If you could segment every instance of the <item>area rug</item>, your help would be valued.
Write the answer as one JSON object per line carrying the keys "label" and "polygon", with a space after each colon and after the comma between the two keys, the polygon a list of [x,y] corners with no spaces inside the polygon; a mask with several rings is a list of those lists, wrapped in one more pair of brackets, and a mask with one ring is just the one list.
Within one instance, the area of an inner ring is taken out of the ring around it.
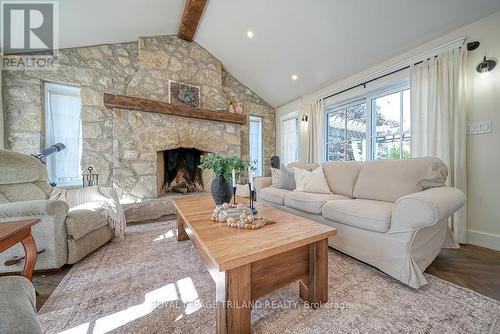
{"label": "area rug", "polygon": [[[75,265],[71,269],[40,311],[38,318],[45,333],[215,333],[215,285],[190,241],[176,242],[175,221],[128,226],[125,240],[108,244]],[[252,313],[252,326],[255,333],[445,333],[500,333],[500,302],[452,284],[430,275],[426,275],[429,284],[420,290],[415,290],[405,286],[377,270],[340,253],[329,250],[329,303],[316,310],[308,308],[298,296],[298,283],[291,284],[258,300]]]}

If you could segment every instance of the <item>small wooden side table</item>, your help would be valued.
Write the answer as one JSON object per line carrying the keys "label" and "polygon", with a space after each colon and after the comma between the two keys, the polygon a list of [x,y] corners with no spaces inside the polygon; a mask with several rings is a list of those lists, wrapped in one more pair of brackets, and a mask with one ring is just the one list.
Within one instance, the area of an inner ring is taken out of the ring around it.
{"label": "small wooden side table", "polygon": [[6,250],[20,242],[22,243],[25,253],[25,263],[22,275],[31,281],[37,257],[37,250],[35,242],[33,238],[31,230],[32,226],[40,222],[40,219],[31,219],[25,220],[4,222],[0,222],[0,253]]}

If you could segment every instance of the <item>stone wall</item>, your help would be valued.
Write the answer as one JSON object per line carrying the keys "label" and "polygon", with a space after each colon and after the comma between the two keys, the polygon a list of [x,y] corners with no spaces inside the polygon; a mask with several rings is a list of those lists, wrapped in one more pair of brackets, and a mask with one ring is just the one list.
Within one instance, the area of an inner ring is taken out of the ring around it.
{"label": "stone wall", "polygon": [[[83,148],[82,167],[93,166],[100,174],[101,184],[111,185],[116,181],[128,192],[140,193],[137,182],[149,172],[146,167],[131,163],[133,159],[142,160],[152,152],[141,152],[141,147],[150,145],[152,149],[174,145],[168,138],[178,138],[180,132],[191,133],[199,144],[203,143],[199,136],[223,134],[215,143],[224,152],[241,154],[243,158],[248,158],[248,124],[242,127],[227,124],[129,111],[107,110],[103,104],[103,93],[129,95],[168,102],[168,80],[175,80],[201,86],[201,103],[203,108],[224,112],[227,108],[227,97],[233,97],[244,105],[244,114],[264,117],[264,132],[265,164],[269,166],[270,156],[275,154],[275,124],[274,109],[225,71],[220,61],[197,44],[184,41],[174,36],[144,37],[135,42],[60,50],[59,66],[53,71],[20,70],[16,71],[4,71],[3,80],[4,108],[7,148],[24,153],[33,153],[45,147],[43,109],[43,88],[46,81],[81,87]],[[135,142],[134,149],[129,149],[124,138],[118,138],[118,127],[130,130]],[[125,177],[119,181],[113,179],[124,173],[132,173],[134,181]],[[141,196],[153,195],[143,191]],[[137,155],[134,150],[146,156]],[[196,128],[203,131],[192,131]]]}
{"label": "stone wall", "polygon": [[[258,96],[227,72],[223,70],[222,77],[222,88],[227,98],[233,97],[235,100],[243,103],[244,114],[262,117],[263,121],[263,139],[264,171],[266,175],[270,175],[271,157],[276,154],[276,125],[275,110]],[[249,157],[248,147],[249,149],[249,125],[248,123],[242,127],[241,134],[242,158],[248,161]]]}
{"label": "stone wall", "polygon": [[111,185],[112,163],[113,154],[112,150],[113,122],[112,113],[103,106],[103,92],[118,94],[123,94],[130,81],[138,70],[138,52],[137,43],[119,44],[61,50],[59,64],[56,70],[26,70],[4,71],[3,81],[4,111],[7,140],[6,144],[9,149],[28,154],[36,152],[45,147],[44,128],[44,82],[53,82],[81,87],[83,148],[82,163],[83,170],[90,165],[94,166],[100,175],[100,183],[106,185]]}

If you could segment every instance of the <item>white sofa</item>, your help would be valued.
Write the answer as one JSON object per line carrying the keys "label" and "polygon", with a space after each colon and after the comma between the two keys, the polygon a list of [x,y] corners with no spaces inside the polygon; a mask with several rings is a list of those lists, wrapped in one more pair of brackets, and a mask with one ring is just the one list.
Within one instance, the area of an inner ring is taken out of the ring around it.
{"label": "white sofa", "polygon": [[[337,228],[338,232],[336,236],[329,239],[329,245],[338,250],[373,266],[413,288],[419,288],[427,283],[423,273],[439,253],[442,247],[459,247],[453,240],[448,224],[448,218],[464,205],[465,199],[463,192],[455,188],[444,186],[431,188],[421,191],[419,184],[437,176],[447,177],[447,169],[443,162],[435,157],[397,160],[380,160],[364,162],[328,162],[321,165],[332,194],[318,194],[279,189],[271,186],[271,177],[255,178],[257,200],[310,219]],[[301,168],[314,167],[319,165],[309,165],[291,164]]]}

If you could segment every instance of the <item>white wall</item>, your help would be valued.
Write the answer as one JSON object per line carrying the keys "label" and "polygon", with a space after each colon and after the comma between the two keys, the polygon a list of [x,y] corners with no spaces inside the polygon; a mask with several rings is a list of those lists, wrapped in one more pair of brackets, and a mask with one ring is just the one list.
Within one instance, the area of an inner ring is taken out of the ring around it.
{"label": "white wall", "polygon": [[[468,242],[495,249],[500,250],[500,114],[500,63],[487,79],[480,78],[475,68],[484,56],[500,60],[500,11],[490,16],[423,45],[339,82],[330,85],[301,98],[302,111],[312,101],[325,94],[335,91],[360,79],[423,53],[450,41],[465,36],[468,41],[477,40],[481,42],[480,48],[468,53],[468,122],[483,120],[491,120],[493,124],[493,133],[467,136],[467,170],[468,182],[467,186]],[[364,91],[364,87],[349,92],[350,96]],[[342,98],[349,98],[345,94]],[[281,137],[277,131],[277,138]],[[304,145],[301,153],[304,153]]]}

